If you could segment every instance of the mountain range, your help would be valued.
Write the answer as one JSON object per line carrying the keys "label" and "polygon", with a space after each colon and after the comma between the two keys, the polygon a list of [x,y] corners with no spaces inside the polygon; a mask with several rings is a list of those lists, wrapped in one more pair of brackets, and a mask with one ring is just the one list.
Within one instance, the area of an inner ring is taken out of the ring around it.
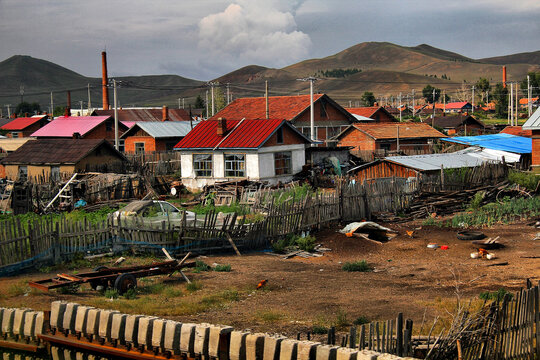
{"label": "mountain range", "polygon": [[[324,58],[305,60],[280,69],[251,65],[236,70],[212,80],[228,87],[233,98],[247,96],[264,96],[265,81],[268,81],[270,95],[288,95],[309,92],[309,86],[298,79],[312,76],[316,77],[315,90],[327,94],[344,105],[359,100],[364,91],[371,91],[377,96],[395,96],[409,94],[414,89],[417,95],[428,84],[445,90],[451,96],[474,83],[481,77],[487,78],[492,85],[502,81],[502,64],[507,66],[508,80],[521,81],[530,71],[540,71],[540,51],[479,59],[472,59],[456,53],[440,49],[424,44],[413,47],[407,47],[385,42],[364,42]],[[87,107],[89,87],[92,106],[101,106],[101,79],[84,76],[54,63],[24,55],[16,55],[0,62],[0,106],[8,104],[17,105],[20,101],[39,102],[44,110],[48,108],[52,91],[55,106],[66,106],[66,90],[71,90],[72,108],[80,108],[80,100]],[[175,75],[124,76],[116,79],[119,85],[118,94],[120,106],[179,106],[179,99],[183,99],[186,106],[193,103],[198,94],[204,98],[208,89],[207,82]],[[109,99],[112,105],[112,91]]]}

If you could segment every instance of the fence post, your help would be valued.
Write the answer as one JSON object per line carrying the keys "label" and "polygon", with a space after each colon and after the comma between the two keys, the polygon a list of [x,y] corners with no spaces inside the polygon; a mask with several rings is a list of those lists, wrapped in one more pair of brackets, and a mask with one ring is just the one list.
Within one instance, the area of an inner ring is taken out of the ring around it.
{"label": "fence post", "polygon": [[53,237],[53,261],[55,265],[61,261],[60,236],[60,232],[59,223],[58,221],[55,225],[55,229]]}
{"label": "fence post", "polygon": [[396,336],[397,347],[396,351],[398,356],[403,356],[403,313],[399,313],[397,319],[397,323]]}

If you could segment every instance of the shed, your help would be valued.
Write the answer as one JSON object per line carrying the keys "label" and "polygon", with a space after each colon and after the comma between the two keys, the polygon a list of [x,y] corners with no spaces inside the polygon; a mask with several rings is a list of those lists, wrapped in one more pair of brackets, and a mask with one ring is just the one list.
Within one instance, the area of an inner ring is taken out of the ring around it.
{"label": "shed", "polygon": [[6,124],[0,127],[0,129],[6,132],[7,137],[14,138],[28,137],[34,132],[46,125],[49,121],[47,115],[38,115],[30,117],[22,117],[14,119]]}
{"label": "shed", "polygon": [[485,125],[480,121],[470,115],[464,114],[457,114],[453,115],[449,115],[437,116],[433,118],[432,122],[434,127],[438,128],[442,128],[447,135],[454,135],[458,133],[471,134],[482,134],[484,131]]}
{"label": "shed", "polygon": [[7,155],[0,163],[4,166],[7,178],[11,180],[25,180],[40,176],[49,177],[57,177],[61,173],[69,175],[75,172],[97,171],[104,172],[117,171],[127,163],[127,159],[108,142],[102,139],[39,139],[27,142],[15,151]]}

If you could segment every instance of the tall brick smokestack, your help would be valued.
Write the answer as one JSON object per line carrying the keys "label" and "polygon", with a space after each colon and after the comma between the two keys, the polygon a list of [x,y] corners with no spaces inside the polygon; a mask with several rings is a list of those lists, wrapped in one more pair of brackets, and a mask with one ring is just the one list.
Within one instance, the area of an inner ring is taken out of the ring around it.
{"label": "tall brick smokestack", "polygon": [[103,106],[103,110],[109,110],[109,100],[107,84],[108,84],[107,64],[106,53],[104,50],[101,54],[102,56],[102,86]]}
{"label": "tall brick smokestack", "polygon": [[503,87],[506,88],[507,84],[506,86],[507,78],[507,73],[506,66],[503,66],[502,69],[502,77]]}
{"label": "tall brick smokestack", "polygon": [[168,107],[164,105],[163,104],[162,113],[162,121],[167,121],[169,120],[168,111]]}
{"label": "tall brick smokestack", "polygon": [[64,116],[67,117],[71,115],[71,92],[69,91],[67,91],[67,105],[65,109]]}

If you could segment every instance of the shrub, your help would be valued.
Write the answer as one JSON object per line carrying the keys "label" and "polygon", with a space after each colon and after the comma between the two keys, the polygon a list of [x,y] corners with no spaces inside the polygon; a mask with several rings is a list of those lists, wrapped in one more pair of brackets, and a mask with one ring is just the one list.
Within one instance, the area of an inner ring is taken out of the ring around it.
{"label": "shrub", "polygon": [[219,272],[230,272],[231,270],[231,265],[229,264],[219,264],[214,267],[214,271]]}
{"label": "shrub", "polygon": [[182,290],[174,287],[167,287],[164,291],[164,293],[165,297],[170,298],[174,298],[183,296],[183,294]]}
{"label": "shrub", "polygon": [[197,260],[195,266],[195,271],[198,272],[210,271],[211,269],[211,267],[207,264],[204,262],[200,260]]}
{"label": "shrub", "polygon": [[301,237],[297,237],[295,242],[301,250],[309,252],[313,252],[315,248],[315,244],[316,238],[308,235],[309,236]]}
{"label": "shrub", "polygon": [[485,196],[486,192],[484,191],[477,191],[474,196],[471,200],[468,208],[472,210],[479,209],[481,206]]}
{"label": "shrub", "polygon": [[511,300],[513,296],[513,295],[503,288],[501,288],[495,292],[491,292],[487,291],[479,293],[479,298],[483,300],[490,301],[488,300],[498,301],[502,301],[505,296],[508,295]]}
{"label": "shrub", "polygon": [[540,181],[540,176],[530,173],[513,170],[510,170],[508,177],[509,181],[514,184],[518,184],[528,189],[533,191],[537,188]]}
{"label": "shrub", "polygon": [[368,272],[372,271],[372,267],[365,261],[367,260],[363,260],[359,261],[351,262],[346,262],[342,265],[342,269],[343,271],[354,272]]}
{"label": "shrub", "polygon": [[314,334],[321,334],[319,335],[327,334],[328,330],[328,328],[324,326],[320,325],[313,325],[311,331]]}
{"label": "shrub", "polygon": [[109,299],[117,299],[119,296],[119,294],[117,290],[115,289],[108,289],[104,291],[104,296]]}
{"label": "shrub", "polygon": [[335,326],[338,328],[343,328],[350,325],[350,323],[348,319],[348,315],[345,311],[341,310],[339,310],[336,314],[336,321]]}
{"label": "shrub", "polygon": [[131,300],[136,299],[137,292],[136,291],[134,288],[130,288],[124,293],[123,297],[126,299]]}
{"label": "shrub", "polygon": [[354,325],[359,325],[368,324],[370,321],[366,318],[368,317],[362,316],[358,316],[353,322]]}

